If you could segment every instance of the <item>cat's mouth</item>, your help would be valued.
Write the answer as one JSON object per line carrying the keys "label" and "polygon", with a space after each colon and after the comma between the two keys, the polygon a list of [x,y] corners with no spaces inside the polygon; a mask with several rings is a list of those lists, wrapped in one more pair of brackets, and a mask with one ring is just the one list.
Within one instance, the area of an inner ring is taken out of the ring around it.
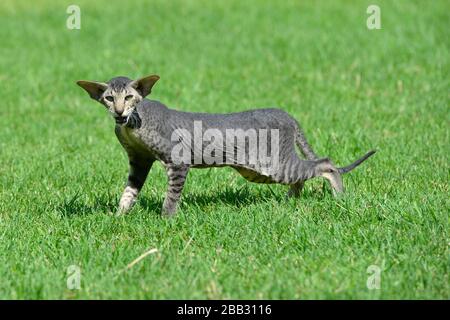
{"label": "cat's mouth", "polygon": [[121,116],[114,116],[114,117],[116,124],[126,124],[128,120],[128,116],[123,117]]}

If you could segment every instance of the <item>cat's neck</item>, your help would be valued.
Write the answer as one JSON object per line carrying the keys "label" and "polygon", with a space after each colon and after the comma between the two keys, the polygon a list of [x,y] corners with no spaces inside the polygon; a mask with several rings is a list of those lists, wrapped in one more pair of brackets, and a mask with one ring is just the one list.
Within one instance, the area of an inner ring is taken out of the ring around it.
{"label": "cat's neck", "polygon": [[134,129],[138,129],[141,127],[142,123],[141,117],[140,117],[138,112],[136,111],[138,110],[134,110],[130,115],[125,125],[127,128]]}

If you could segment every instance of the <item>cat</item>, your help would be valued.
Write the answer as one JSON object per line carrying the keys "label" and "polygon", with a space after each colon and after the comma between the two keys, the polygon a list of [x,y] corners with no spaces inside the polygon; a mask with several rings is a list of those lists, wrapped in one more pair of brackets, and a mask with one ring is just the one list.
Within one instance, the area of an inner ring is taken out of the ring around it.
{"label": "cat", "polygon": [[[134,204],[154,161],[161,161],[166,170],[168,178],[168,187],[162,210],[162,216],[172,216],[177,212],[177,207],[188,172],[190,168],[200,168],[230,166],[236,170],[248,181],[260,183],[276,183],[290,185],[288,196],[298,197],[306,180],[316,177],[324,177],[329,181],[335,194],[344,192],[341,175],[350,171],[376,152],[372,150],[353,163],[343,168],[338,168],[327,158],[319,159],[307,141],[298,122],[287,113],[279,109],[261,109],[225,114],[194,113],[178,111],[169,108],[157,101],[145,99],[160,76],[152,75],[135,80],[125,77],[116,77],[107,82],[76,81],[92,98],[104,105],[115,119],[115,134],[128,155],[130,167],[126,186],[119,203],[118,213],[128,212]],[[306,159],[300,159],[295,149],[296,144]]]}

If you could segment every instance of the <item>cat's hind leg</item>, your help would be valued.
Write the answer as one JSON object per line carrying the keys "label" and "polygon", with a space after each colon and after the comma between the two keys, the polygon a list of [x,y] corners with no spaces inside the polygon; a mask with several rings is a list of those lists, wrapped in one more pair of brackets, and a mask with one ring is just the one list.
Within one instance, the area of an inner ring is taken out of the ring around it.
{"label": "cat's hind leg", "polygon": [[162,211],[162,216],[169,217],[175,215],[177,207],[178,202],[181,196],[182,190],[189,170],[189,166],[185,165],[180,165],[166,164],[166,170],[168,178],[168,187],[166,196],[163,204]]}
{"label": "cat's hind leg", "polygon": [[144,184],[150,169],[154,160],[130,159],[130,166],[127,184],[119,202],[119,214],[125,213],[130,210],[136,201],[139,192]]}
{"label": "cat's hind leg", "polygon": [[304,186],[304,181],[302,180],[300,181],[299,181],[294,184],[290,185],[290,188],[287,194],[287,197],[290,198],[295,197],[293,198],[298,198]]}

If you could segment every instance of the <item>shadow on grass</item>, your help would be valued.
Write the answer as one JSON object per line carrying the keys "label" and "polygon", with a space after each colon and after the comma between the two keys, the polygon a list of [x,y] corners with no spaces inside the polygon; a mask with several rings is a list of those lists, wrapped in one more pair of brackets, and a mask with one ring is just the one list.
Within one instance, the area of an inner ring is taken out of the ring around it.
{"label": "shadow on grass", "polygon": [[[190,193],[188,192],[184,193],[181,201],[188,206],[205,207],[211,204],[220,204],[229,205],[238,208],[257,202],[261,202],[261,197],[256,194],[252,194],[247,188],[235,189],[227,188],[219,192]],[[117,211],[118,200],[116,196],[112,196],[108,194],[102,194],[90,201],[80,199],[80,193],[78,193],[67,199],[63,199],[60,204],[56,206],[56,210],[61,216],[68,217],[104,213],[113,213]],[[159,214],[163,204],[163,197],[149,196],[142,194],[139,198],[138,203],[144,210],[154,213]],[[267,201],[272,195],[268,192],[264,192],[263,201]]]}
{"label": "shadow on grass", "polygon": [[[260,201],[261,197],[256,194],[253,194],[246,188],[235,189],[228,188],[218,191],[206,191],[198,193],[187,192],[183,193],[181,201],[184,204],[188,206],[205,207],[211,204],[219,204],[232,206],[238,208]],[[162,198],[147,197],[144,194],[140,199],[141,206],[160,212],[163,203]],[[269,198],[270,194],[268,194]]]}
{"label": "shadow on grass", "polygon": [[68,199],[63,199],[60,204],[56,206],[55,210],[62,216],[67,217],[75,216],[86,215],[97,213],[109,213],[114,212],[117,208],[117,198],[108,194],[101,194],[92,201],[88,203],[80,199],[80,192],[75,194],[75,195]]}
{"label": "shadow on grass", "polygon": [[[182,203],[188,206],[192,206],[204,208],[212,204],[217,205],[225,205],[234,207],[238,209],[249,205],[274,201],[278,203],[282,203],[287,202],[286,193],[275,193],[270,185],[253,191],[249,186],[246,185],[238,189],[226,188],[222,190],[206,191],[198,193],[194,193],[184,192],[182,198]],[[68,199],[63,199],[61,204],[56,206],[56,211],[63,216],[67,217],[103,213],[113,213],[117,212],[118,200],[117,195],[101,194],[90,201],[84,201],[80,199],[80,193],[77,193]],[[149,196],[142,194],[139,198],[138,203],[145,210],[156,214],[160,213],[163,203],[163,197]],[[324,190],[312,189],[305,188],[300,197],[295,200],[302,201],[310,198],[319,199],[324,197]]]}
{"label": "shadow on grass", "polygon": [[[210,191],[206,190],[198,193],[188,192],[183,193],[181,201],[184,205],[205,208],[211,205],[222,205],[231,206],[237,209],[253,204],[258,204],[270,202],[275,202],[280,204],[288,201],[287,195],[288,187],[282,192],[274,192],[272,185],[265,185],[263,188],[253,189],[251,184],[247,184],[240,188],[236,189],[230,188],[226,188],[222,190],[216,190]],[[331,191],[324,189],[309,189],[305,188],[299,198],[293,199],[299,202],[308,199],[322,199],[327,194],[331,195]],[[148,208],[159,213],[163,203],[163,198],[147,197],[144,194],[140,199],[140,205],[145,208]]]}

